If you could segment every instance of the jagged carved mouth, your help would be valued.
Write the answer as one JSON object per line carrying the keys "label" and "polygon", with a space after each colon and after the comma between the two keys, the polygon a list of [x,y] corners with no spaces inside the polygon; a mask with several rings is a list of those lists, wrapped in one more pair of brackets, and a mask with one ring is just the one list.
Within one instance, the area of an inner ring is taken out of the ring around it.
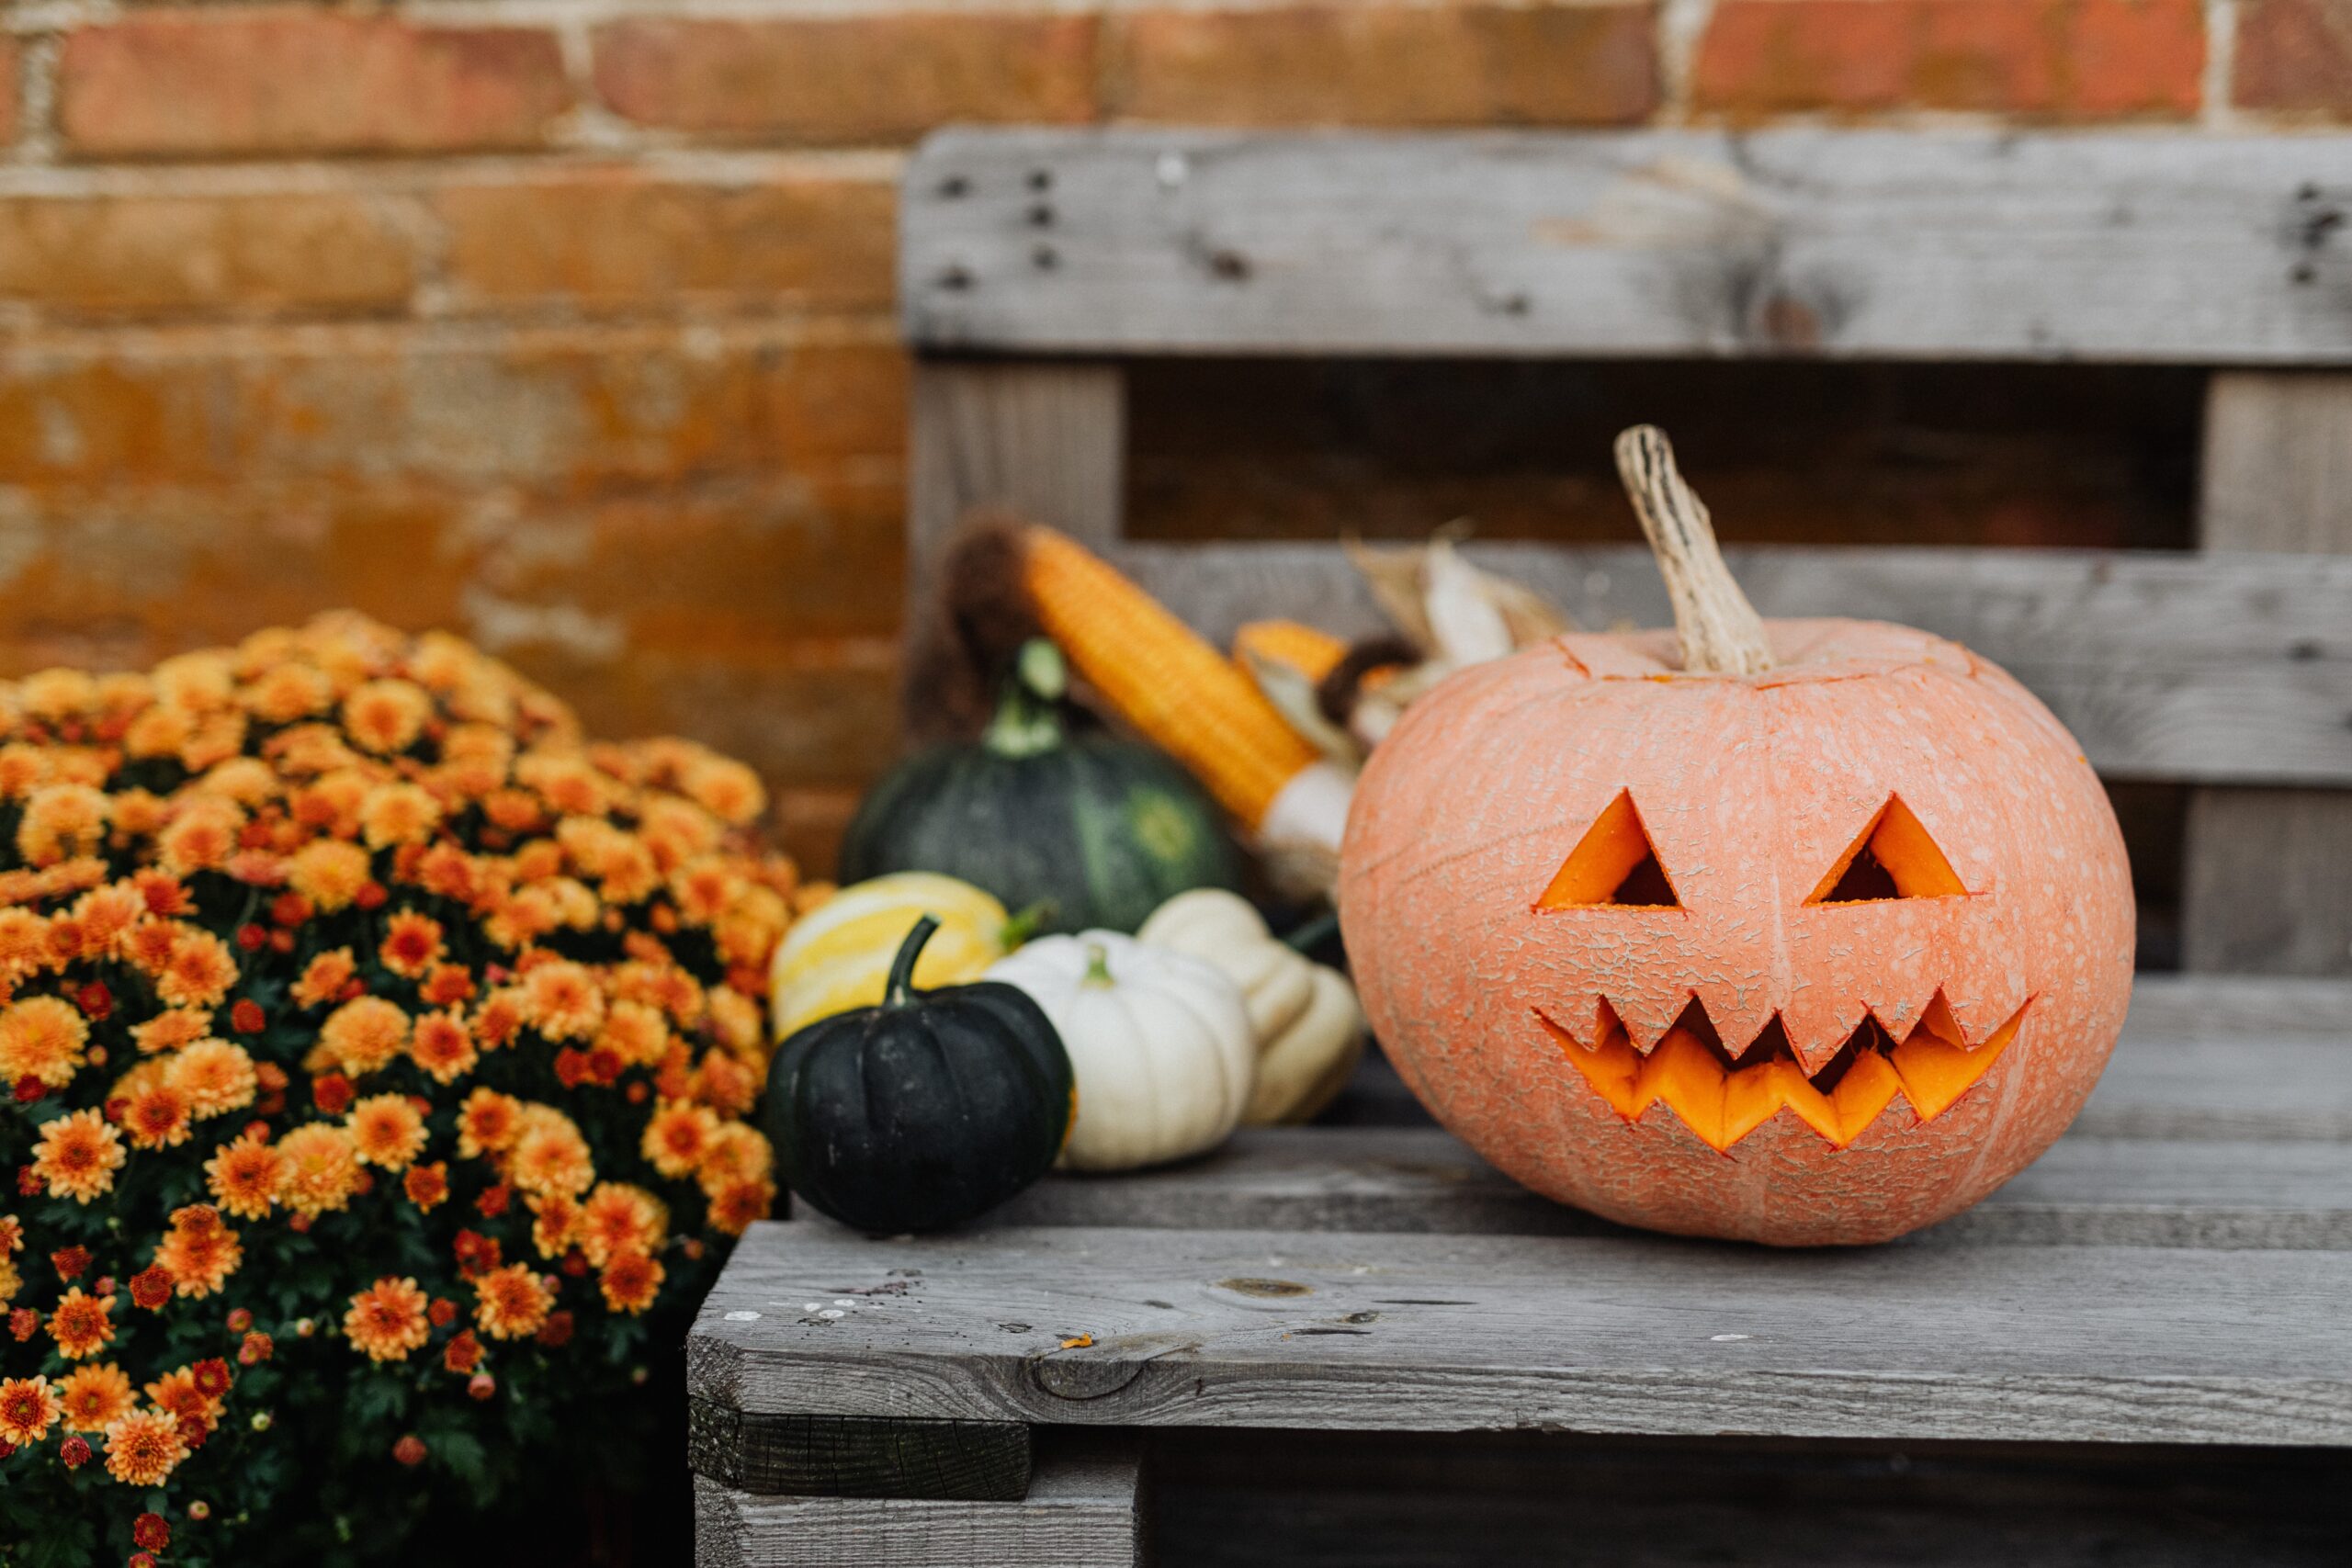
{"label": "jagged carved mouth", "polygon": [[1968,1044],[1939,991],[1913,1027],[1899,1041],[1872,1016],[1867,1016],[1837,1054],[1815,1074],[1804,1071],[1777,1014],[1742,1053],[1728,1053],[1696,996],[1646,1055],[1634,1047],[1612,1010],[1601,1003],[1596,1042],[1588,1046],[1537,1008],[1534,1015],[1592,1088],[1628,1122],[1639,1121],[1654,1105],[1663,1103],[1701,1140],[1723,1153],[1785,1109],[1838,1148],[1849,1145],[1901,1095],[1923,1123],[1939,1115],[1980,1080],[2016,1036],[2031,998],[1980,1043]]}

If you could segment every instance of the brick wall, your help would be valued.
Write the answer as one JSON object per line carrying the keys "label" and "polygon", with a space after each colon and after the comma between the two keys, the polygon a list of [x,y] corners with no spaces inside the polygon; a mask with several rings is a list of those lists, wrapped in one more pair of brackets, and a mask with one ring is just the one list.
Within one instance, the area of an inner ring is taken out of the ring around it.
{"label": "brick wall", "polygon": [[605,730],[685,729],[753,759],[778,786],[786,832],[818,845],[888,750],[906,378],[889,318],[890,189],[906,147],[944,119],[1595,126],[1814,117],[1961,116],[2036,121],[2313,122],[2352,118],[2352,0],[1333,0],[1326,5],[975,0],[425,0],[392,7],[12,0],[0,25],[0,668],[131,663],[335,603],[464,631],[566,692]]}

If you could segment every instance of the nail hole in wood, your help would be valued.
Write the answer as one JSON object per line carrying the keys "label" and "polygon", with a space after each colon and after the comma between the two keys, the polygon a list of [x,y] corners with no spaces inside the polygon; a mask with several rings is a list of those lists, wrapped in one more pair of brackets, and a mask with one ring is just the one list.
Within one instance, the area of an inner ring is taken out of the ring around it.
{"label": "nail hole in wood", "polygon": [[1251,268],[1247,257],[1237,252],[1218,249],[1208,257],[1209,269],[1214,276],[1221,280],[1236,282],[1245,281],[1250,276]]}
{"label": "nail hole in wood", "polygon": [[943,198],[954,199],[962,197],[969,194],[971,187],[969,180],[962,175],[949,175],[939,183],[938,193]]}
{"label": "nail hole in wood", "polygon": [[1053,246],[1041,243],[1033,248],[1031,258],[1035,266],[1040,270],[1053,270],[1058,264],[1058,254]]}
{"label": "nail hole in wood", "polygon": [[951,265],[938,276],[937,286],[944,290],[962,291],[969,289],[975,282],[973,275],[965,267],[960,265]]}
{"label": "nail hole in wood", "polygon": [[1027,177],[1028,187],[1035,191],[1044,191],[1050,188],[1053,183],[1053,175],[1049,170],[1038,169],[1031,172]]}
{"label": "nail hole in wood", "polygon": [[1041,202],[1031,207],[1027,213],[1028,221],[1035,227],[1049,227],[1054,223],[1056,216],[1055,209],[1051,205]]}

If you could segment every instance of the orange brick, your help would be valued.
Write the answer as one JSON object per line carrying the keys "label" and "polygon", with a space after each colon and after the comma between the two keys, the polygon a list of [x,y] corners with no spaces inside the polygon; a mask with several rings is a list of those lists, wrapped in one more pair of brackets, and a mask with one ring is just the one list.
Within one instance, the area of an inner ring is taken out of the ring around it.
{"label": "orange brick", "polygon": [[2241,0],[2232,95],[2239,107],[2341,119],[2352,118],[2352,4],[2345,0]]}
{"label": "orange brick", "polygon": [[1141,119],[1254,125],[1342,123],[1381,126],[1619,123],[1642,119],[1657,107],[1659,93],[1653,5],[1329,5],[1225,11],[1185,8],[1113,14],[1106,39],[1106,111]]}
{"label": "orange brick", "polygon": [[882,344],[798,344],[755,337],[703,347],[670,327],[612,333],[429,334],[384,329],[329,328],[216,347],[201,342],[156,355],[55,354],[22,347],[0,375],[0,485],[53,486],[113,482],[250,484],[283,479],[374,480],[388,476],[462,487],[665,485],[691,477],[895,473],[904,445],[905,358]]}
{"label": "orange brick", "polygon": [[59,59],[57,112],[61,134],[73,152],[99,156],[199,156],[259,153],[434,152],[529,146],[541,142],[571,98],[555,35],[525,28],[428,26],[390,17],[326,13],[306,7],[265,6],[144,13],[69,33]]}
{"label": "orange brick", "polygon": [[840,841],[862,795],[861,790],[843,788],[794,788],[779,792],[774,796],[769,829],[772,838],[793,857],[805,878],[831,879],[837,874]]}
{"label": "orange brick", "polygon": [[1692,87],[1695,107],[1744,118],[1802,111],[1866,116],[1919,109],[1985,112],[2025,118],[2076,121],[2191,116],[2199,109],[2205,48],[2202,0],[1721,0],[1701,42]]}
{"label": "orange brick", "polygon": [[461,301],[559,301],[586,308],[710,303],[885,310],[893,296],[895,186],[889,180],[796,175],[737,186],[662,180],[618,170],[588,175],[554,176],[532,183],[458,186],[440,194],[435,205],[448,230],[447,271]]}
{"label": "orange brick", "polygon": [[394,308],[406,304],[415,278],[408,242],[380,206],[344,194],[289,193],[213,197],[28,197],[0,200],[0,297],[28,302],[63,315],[129,315],[236,310],[297,312],[342,312]]}
{"label": "orange brick", "polygon": [[637,122],[725,138],[820,143],[910,141],[947,120],[1081,122],[1092,117],[1096,22],[1086,16],[946,13],[756,19],[632,18],[600,28],[594,33],[594,82],[610,108]]}

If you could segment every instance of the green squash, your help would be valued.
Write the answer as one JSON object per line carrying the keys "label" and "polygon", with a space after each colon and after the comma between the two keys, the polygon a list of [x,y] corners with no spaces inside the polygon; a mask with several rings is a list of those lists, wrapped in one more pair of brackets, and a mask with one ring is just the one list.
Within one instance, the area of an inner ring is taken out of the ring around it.
{"label": "green squash", "polygon": [[839,868],[844,884],[902,870],[941,873],[973,883],[1017,911],[1034,911],[1040,931],[1070,932],[1097,928],[1132,933],[1168,897],[1199,886],[1238,887],[1238,857],[1216,807],[1185,772],[1156,750],[1101,735],[1070,736],[1057,707],[1067,682],[1059,651],[1038,639],[1026,645],[991,726],[978,743],[935,748],[903,763],[868,793],[846,832]]}
{"label": "green squash", "polygon": [[937,1230],[967,1221],[1014,1195],[1047,1171],[1064,1145],[1073,1116],[1076,1081],[1055,1026],[1025,992],[991,981],[917,992],[910,982],[917,957],[939,923],[928,914],[919,919],[897,953],[882,1003],[822,1018],[791,1035],[778,1050],[763,1105],[762,1119],[787,1186],[815,1208],[850,1226],[885,1235]]}

